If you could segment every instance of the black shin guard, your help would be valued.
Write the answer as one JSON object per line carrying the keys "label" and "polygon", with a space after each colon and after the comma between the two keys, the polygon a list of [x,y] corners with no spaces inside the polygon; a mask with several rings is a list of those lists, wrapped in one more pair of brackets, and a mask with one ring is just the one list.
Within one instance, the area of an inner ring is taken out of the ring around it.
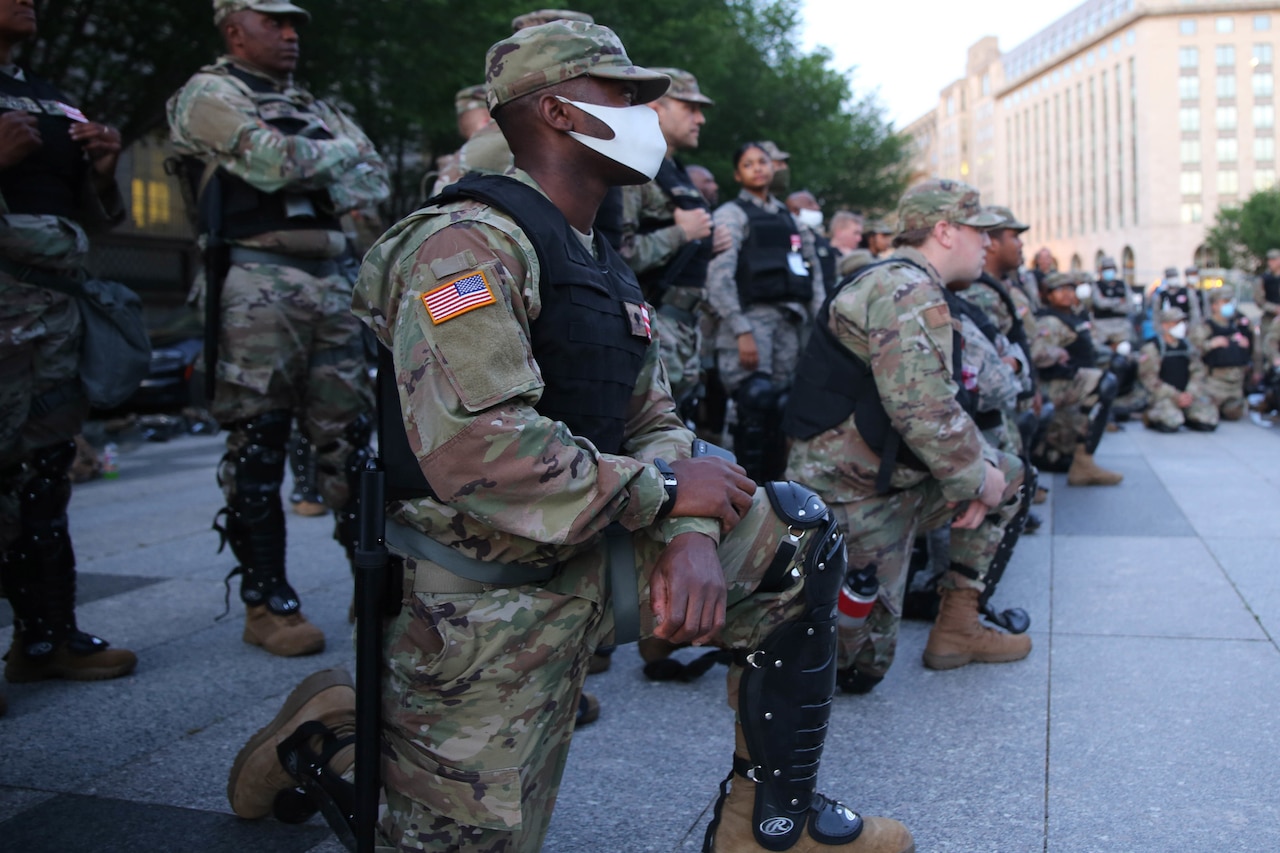
{"label": "black shin guard", "polygon": [[[839,588],[845,577],[846,561],[843,538],[824,504],[812,492],[793,483],[770,483],[766,488],[775,511],[808,538],[799,560],[805,583],[802,595],[804,610],[796,619],[777,628],[754,650],[740,654],[744,672],[740,681],[738,714],[749,757],[734,756],[734,773],[756,783],[752,833],[757,843],[769,851],[789,850],[805,832],[821,843],[835,845],[851,842],[862,832],[862,820],[850,810],[816,792],[816,780],[830,716],[836,676],[836,611]],[[704,850],[711,849],[721,804],[708,830]]]}
{"label": "black shin guard", "polygon": [[779,391],[764,373],[754,373],[745,380],[734,393],[736,408],[736,422],[733,433],[734,453],[749,477],[763,485],[773,478],[778,455],[777,447],[782,441],[780,429]]}
{"label": "black shin guard", "polygon": [[348,498],[344,506],[335,508],[335,528],[334,537],[344,548],[350,560],[354,560],[359,533],[359,502],[361,474],[369,460],[375,456],[370,444],[373,428],[373,418],[367,413],[361,415],[347,427],[344,437],[352,449],[345,462],[345,475],[348,487]]}
{"label": "black shin guard", "polygon": [[[277,756],[282,766],[299,785],[299,789],[285,789],[278,794],[273,805],[274,816],[286,823],[299,823],[308,818],[318,808],[340,841],[350,850],[356,850],[355,807],[356,793],[354,783],[345,780],[330,768],[330,762],[339,751],[354,744],[354,735],[340,737],[322,723],[313,720],[304,723],[277,745]],[[318,753],[310,746],[313,738],[320,738],[321,748]]]}
{"label": "black shin guard", "polygon": [[228,577],[242,575],[240,598],[249,606],[265,605],[279,616],[299,610],[298,596],[287,581],[285,571],[285,521],[280,491],[283,480],[291,418],[289,411],[275,410],[237,424],[233,427],[245,435],[247,442],[236,454],[228,452],[223,458],[219,476],[231,478],[232,488],[228,504],[218,515],[226,518],[225,529],[215,521],[214,528],[221,533],[240,564]]}
{"label": "black shin guard", "polygon": [[1102,438],[1109,420],[1112,406],[1117,395],[1118,383],[1115,375],[1109,372],[1105,372],[1100,380],[1096,390],[1099,399],[1091,413],[1087,435],[1085,441],[1085,450],[1091,454],[1095,452]]}
{"label": "black shin guard", "polygon": [[1037,472],[1034,466],[1027,464],[1023,484],[1020,488],[1018,511],[1008,524],[984,577],[984,589],[979,598],[979,609],[987,620],[1012,634],[1022,634],[1029,628],[1030,618],[1023,608],[1012,608],[997,612],[989,603],[1006,569],[1030,511],[1037,486]]}

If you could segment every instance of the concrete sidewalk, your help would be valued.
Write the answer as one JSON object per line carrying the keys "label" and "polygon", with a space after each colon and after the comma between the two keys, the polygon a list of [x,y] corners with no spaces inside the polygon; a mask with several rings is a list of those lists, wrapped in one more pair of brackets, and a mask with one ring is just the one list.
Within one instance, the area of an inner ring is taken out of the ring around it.
{"label": "concrete sidewalk", "polygon": [[[1127,475],[1118,489],[1071,489],[1055,476],[1042,532],[1021,541],[996,604],[1026,607],[1036,648],[1025,662],[936,673],[919,664],[928,626],[906,623],[897,662],[884,683],[866,697],[838,696],[819,789],[871,814],[893,815],[913,829],[919,851],[1087,853],[1091,851],[1280,851],[1280,447],[1280,434],[1237,422],[1210,434],[1155,435],[1135,426],[1106,438],[1097,458]],[[279,660],[240,642],[244,611],[234,591],[224,620],[222,578],[235,564],[208,526],[222,502],[212,474],[222,446],[221,437],[187,437],[124,449],[119,479],[76,487],[70,521],[81,568],[80,625],[140,654],[138,672],[114,683],[7,685],[10,714],[0,721],[0,851],[338,853],[320,820],[299,826],[243,822],[229,814],[225,781],[234,753],[276,710],[296,681],[319,667],[351,664],[349,572],[328,518],[289,518],[291,576],[307,613],[329,636],[329,650],[310,659]],[[732,729],[719,669],[691,686],[647,683],[633,646],[620,649],[609,672],[588,681],[603,703],[602,719],[576,736],[546,851],[697,851],[718,784],[730,769]],[[9,645],[8,603],[0,605],[0,644]]]}

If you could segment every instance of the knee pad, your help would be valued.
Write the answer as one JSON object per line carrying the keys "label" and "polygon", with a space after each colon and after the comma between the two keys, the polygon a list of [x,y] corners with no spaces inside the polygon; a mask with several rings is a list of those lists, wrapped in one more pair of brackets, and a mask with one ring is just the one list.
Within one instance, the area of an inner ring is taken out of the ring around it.
{"label": "knee pad", "polygon": [[1110,403],[1116,398],[1118,391],[1119,385],[1116,374],[1108,371],[1103,373],[1098,385],[1096,393],[1098,394],[1099,401],[1105,404]]}
{"label": "knee pad", "polygon": [[263,497],[277,493],[283,481],[292,417],[287,410],[275,410],[238,423],[232,428],[245,436],[246,442],[237,453],[228,452],[223,459],[224,465],[230,465],[234,471],[232,483],[233,498],[231,502],[259,500]]}

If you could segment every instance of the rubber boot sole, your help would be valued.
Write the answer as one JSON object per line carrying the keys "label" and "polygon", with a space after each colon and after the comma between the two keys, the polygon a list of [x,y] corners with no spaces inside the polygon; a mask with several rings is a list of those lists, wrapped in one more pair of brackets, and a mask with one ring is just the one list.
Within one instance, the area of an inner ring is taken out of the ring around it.
{"label": "rubber boot sole", "polygon": [[[348,686],[354,690],[354,684],[349,674],[344,669],[336,668],[316,672],[306,678],[291,691],[283,706],[272,721],[255,733],[238,753],[233,763],[227,785],[227,803],[234,803],[234,792],[248,759],[260,748],[285,728],[307,703],[324,691],[333,687]],[[296,720],[290,732],[304,721]]]}
{"label": "rubber boot sole", "polygon": [[1013,653],[998,655],[985,655],[979,656],[972,653],[938,654],[926,650],[923,655],[923,662],[926,667],[935,670],[948,670],[958,668],[973,663],[1003,663],[1019,661],[1026,658],[1030,652],[1030,647],[1025,653]]}
{"label": "rubber boot sole", "polygon": [[66,666],[52,663],[42,666],[30,664],[22,661],[9,663],[5,668],[4,677],[10,683],[30,683],[49,680],[90,681],[102,681],[116,679],[130,674],[136,669],[137,659],[132,653],[130,658],[108,666]]}

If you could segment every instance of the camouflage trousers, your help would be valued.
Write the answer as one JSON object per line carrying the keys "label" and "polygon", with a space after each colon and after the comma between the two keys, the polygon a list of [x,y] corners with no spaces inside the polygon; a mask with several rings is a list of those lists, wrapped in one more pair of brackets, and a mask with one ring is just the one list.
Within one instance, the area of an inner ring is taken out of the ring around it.
{"label": "camouflage trousers", "polygon": [[1096,368],[1080,368],[1073,379],[1052,379],[1043,381],[1041,388],[1044,398],[1054,404],[1055,409],[1046,427],[1045,436],[1045,456],[1055,455],[1066,456],[1074,453],[1076,446],[1086,437],[1089,421],[1088,409],[1098,402],[1097,389],[1104,372]]}
{"label": "camouflage trousers", "polygon": [[1244,393],[1244,382],[1249,368],[1242,366],[1237,367],[1210,367],[1202,385],[1205,394],[1217,409],[1223,419],[1232,421],[1241,419],[1248,408]]}
{"label": "camouflage trousers", "polygon": [[658,343],[659,356],[666,370],[673,398],[679,403],[695,392],[701,380],[701,333],[697,323],[687,324],[659,308],[653,323]]}
{"label": "camouflage trousers", "polygon": [[[316,450],[317,487],[329,506],[340,510],[349,499],[345,463],[353,448],[345,431],[360,416],[373,410],[373,396],[362,340],[363,326],[350,312],[352,287],[346,278],[336,273],[319,279],[291,266],[239,263],[231,268],[223,287],[216,390],[211,413],[228,430],[228,460],[247,444],[248,437],[238,423],[274,410],[292,411],[300,429]],[[230,501],[235,478],[225,462],[218,478]]]}
{"label": "camouflage trousers", "polygon": [[1280,315],[1263,314],[1259,321],[1260,335],[1255,353],[1255,367],[1261,372],[1265,372],[1280,361]]}
{"label": "camouflage trousers", "polygon": [[1174,397],[1164,397],[1153,402],[1144,415],[1147,423],[1171,429],[1176,429],[1182,426],[1189,420],[1196,423],[1216,426],[1219,422],[1219,411],[1210,398],[1205,387],[1196,381],[1192,381],[1187,389],[1193,396],[1191,404],[1185,408],[1179,407]]}
{"label": "camouflage trousers", "polygon": [[79,310],[72,297],[50,290],[24,284],[0,273],[0,550],[6,549],[20,533],[19,491],[28,475],[25,464],[36,449],[72,440],[80,430],[89,405],[77,378],[82,330]]}
{"label": "camouflage trousers", "polygon": [[1126,318],[1118,318],[1112,317],[1092,320],[1093,338],[1100,347],[1106,347],[1124,341],[1130,340],[1132,336],[1132,326]]}
{"label": "camouflage trousers", "polygon": [[716,341],[717,365],[722,383],[731,395],[751,373],[760,372],[768,375],[777,389],[790,387],[799,360],[802,331],[806,321],[793,310],[777,305],[763,304],[750,307],[743,314],[752,324],[752,332],[759,355],[759,366],[753,370],[746,370],[740,363],[736,336],[728,324],[722,323],[718,328]]}
{"label": "camouflage trousers", "polygon": [[[478,594],[409,594],[400,615],[389,623],[385,634],[382,716],[384,737],[382,771],[387,807],[381,829],[393,848],[402,851],[473,851],[477,853],[533,853],[540,850],[554,807],[572,735],[578,701],[592,652],[613,629],[613,615],[606,605],[604,548],[595,548],[568,560],[546,587],[493,588]],[[801,581],[780,593],[761,594],[755,591],[787,531],[760,489],[751,509],[717,549],[728,589],[727,623],[719,638],[723,648],[753,648],[778,626],[799,616]],[[664,546],[645,530],[632,536],[637,563],[642,635],[650,636],[655,625],[649,602],[649,579]],[[733,665],[728,674],[728,701],[735,710],[741,668]],[[803,554],[816,531],[809,531],[798,553]],[[406,569],[416,573],[419,562],[409,558]]]}
{"label": "camouflage trousers", "polygon": [[[871,494],[861,500],[829,506],[846,537],[849,572],[853,573],[874,564],[880,584],[877,599],[864,625],[852,630],[842,626],[839,632],[838,660],[841,670],[855,664],[863,674],[883,676],[889,670],[895,655],[911,548],[917,535],[948,525],[963,507],[953,506],[943,495],[938,481],[930,478],[919,485],[887,495]],[[1001,451],[989,451],[1009,483],[1002,502],[973,530],[950,529],[950,568],[939,581],[940,588],[985,588],[984,579],[1006,529],[1017,512],[1024,468],[1017,456]]]}

